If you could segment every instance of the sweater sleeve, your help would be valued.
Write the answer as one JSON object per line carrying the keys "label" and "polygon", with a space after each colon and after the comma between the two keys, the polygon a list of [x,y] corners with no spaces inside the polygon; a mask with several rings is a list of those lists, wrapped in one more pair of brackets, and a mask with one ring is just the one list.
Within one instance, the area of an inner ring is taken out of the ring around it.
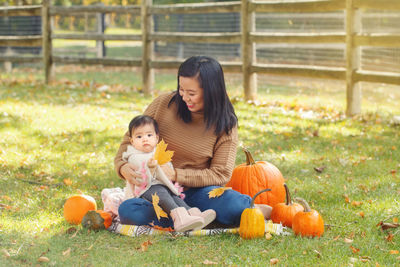
{"label": "sweater sleeve", "polygon": [[214,154],[211,160],[210,167],[205,169],[182,169],[176,168],[175,170],[177,174],[177,182],[186,187],[201,187],[213,185],[225,185],[231,177],[235,162],[238,140],[238,133],[236,127],[232,129],[231,134],[221,136],[217,141],[214,148]]}
{"label": "sweater sleeve", "polygon": [[123,154],[126,150],[127,152],[127,148],[130,143],[129,138],[130,140],[129,132],[127,131],[124,136],[116,155],[114,159],[114,164],[115,170],[117,174],[120,178],[125,179],[121,174],[120,171],[121,167],[127,163],[128,162],[123,159]]}

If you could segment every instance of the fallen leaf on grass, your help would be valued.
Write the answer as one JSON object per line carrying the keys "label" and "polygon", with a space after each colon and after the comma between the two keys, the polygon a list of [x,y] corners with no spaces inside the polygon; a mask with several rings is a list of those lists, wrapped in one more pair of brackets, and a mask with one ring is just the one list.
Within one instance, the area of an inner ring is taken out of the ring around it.
{"label": "fallen leaf on grass", "polygon": [[344,242],[349,244],[353,242],[353,240],[348,238],[344,238]]}
{"label": "fallen leaf on grass", "polygon": [[205,259],[202,263],[205,265],[215,265],[219,263],[215,262],[214,262],[207,259]]}
{"label": "fallen leaf on grass", "polygon": [[230,187],[218,187],[220,188],[216,188],[212,190],[208,193],[209,197],[209,198],[213,198],[221,196],[226,190],[229,190],[233,188]]}
{"label": "fallen leaf on grass", "polygon": [[396,223],[381,223],[380,225],[382,229],[382,230],[386,230],[392,228],[396,228],[400,226],[400,224]]}
{"label": "fallen leaf on grass", "polygon": [[393,255],[394,254],[399,254],[399,251],[397,250],[390,250],[389,253]]}
{"label": "fallen leaf on grass", "polygon": [[152,196],[152,202],[154,210],[159,221],[160,219],[160,217],[168,218],[168,216],[166,212],[159,206],[159,197],[156,192]]}
{"label": "fallen leaf on grass", "polygon": [[360,256],[360,261],[363,262],[369,262],[371,259],[371,257],[367,256]]}
{"label": "fallen leaf on grass", "polygon": [[68,186],[72,185],[72,180],[69,178],[65,178],[67,179],[63,179],[63,183]]}
{"label": "fallen leaf on grass", "polygon": [[49,262],[50,261],[49,258],[42,256],[40,257],[39,257],[37,261],[40,262]]}
{"label": "fallen leaf on grass", "polygon": [[12,206],[1,203],[0,204],[0,208],[4,208],[8,210],[11,210],[13,207]]}
{"label": "fallen leaf on grass", "polygon": [[25,178],[26,176],[26,175],[22,173],[18,173],[14,175],[18,178]]}
{"label": "fallen leaf on grass", "polygon": [[314,250],[312,251],[316,253],[318,258],[320,258],[322,256],[320,252],[316,250]]}
{"label": "fallen leaf on grass", "polygon": [[364,203],[361,201],[352,201],[351,204],[352,206],[357,207],[362,205]]}
{"label": "fallen leaf on grass", "polygon": [[149,246],[152,245],[152,242],[149,240],[146,241],[141,244],[141,250],[142,252],[146,252],[147,251]]}
{"label": "fallen leaf on grass", "polygon": [[353,239],[356,234],[353,232],[351,232],[347,237],[351,239]]}
{"label": "fallen leaf on grass", "polygon": [[399,221],[397,217],[394,217],[392,221],[394,222],[392,223],[398,223]]}
{"label": "fallen leaf on grass", "polygon": [[350,246],[350,248],[355,255],[357,253],[361,250],[352,246]]}
{"label": "fallen leaf on grass", "polygon": [[12,200],[9,196],[5,195],[4,195],[0,197],[2,198],[0,199],[8,200],[6,201],[11,201]]}
{"label": "fallen leaf on grass", "polygon": [[63,254],[61,255],[65,256],[69,256],[71,251],[71,248],[69,248],[61,253]]}
{"label": "fallen leaf on grass", "polygon": [[363,211],[361,211],[358,213],[360,217],[364,218],[365,215]]}
{"label": "fallen leaf on grass", "polygon": [[385,235],[385,239],[389,242],[392,242],[394,237],[394,235],[390,233],[386,236]]}
{"label": "fallen leaf on grass", "polygon": [[314,167],[314,170],[319,173],[322,173],[326,167],[327,166],[322,166],[320,167]]}
{"label": "fallen leaf on grass", "polygon": [[10,257],[10,256],[9,252],[5,249],[2,249],[2,254],[6,257]]}
{"label": "fallen leaf on grass", "polygon": [[279,259],[275,258],[271,258],[270,260],[270,264],[273,265],[277,264],[279,261]]}

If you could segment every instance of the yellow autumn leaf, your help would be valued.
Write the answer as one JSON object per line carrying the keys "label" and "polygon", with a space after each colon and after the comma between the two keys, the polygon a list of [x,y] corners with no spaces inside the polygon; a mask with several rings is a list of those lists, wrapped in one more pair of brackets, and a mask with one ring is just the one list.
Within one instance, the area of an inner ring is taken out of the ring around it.
{"label": "yellow autumn leaf", "polygon": [[160,217],[168,218],[168,216],[164,210],[159,206],[159,197],[156,192],[155,194],[152,195],[152,202],[156,215],[158,219],[159,221],[160,219]]}
{"label": "yellow autumn leaf", "polygon": [[212,190],[208,193],[209,197],[209,198],[213,198],[221,196],[226,190],[233,189],[230,187],[218,187],[220,188],[216,188]]}
{"label": "yellow autumn leaf", "polygon": [[72,180],[69,178],[65,178],[64,180],[63,178],[63,183],[68,186],[72,185]]}
{"label": "yellow autumn leaf", "polygon": [[174,153],[174,151],[166,150],[167,146],[163,139],[157,144],[156,149],[154,156],[154,159],[158,161],[156,162],[160,165],[170,162]]}

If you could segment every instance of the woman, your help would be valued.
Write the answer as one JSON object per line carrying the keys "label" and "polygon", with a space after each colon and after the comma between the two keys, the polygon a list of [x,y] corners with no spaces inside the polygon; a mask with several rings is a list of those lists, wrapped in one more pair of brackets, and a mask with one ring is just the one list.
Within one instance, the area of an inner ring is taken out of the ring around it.
{"label": "woman", "polygon": [[[237,123],[237,118],[226,91],[223,71],[219,63],[212,58],[204,56],[196,56],[188,59],[181,64],[178,73],[178,86],[177,91],[159,96],[149,105],[144,114],[152,117],[159,123],[160,136],[168,145],[168,150],[174,151],[172,162],[175,169],[166,168],[162,169],[172,181],[176,181],[186,188],[185,193],[185,201],[189,206],[197,207],[202,211],[209,209],[215,210],[217,214],[216,218],[217,222],[227,225],[239,225],[242,211],[250,206],[251,198],[232,190],[227,190],[220,197],[209,198],[208,194],[211,190],[224,185],[229,181],[234,167],[238,140]],[[168,219],[163,218],[158,221],[151,203],[140,198],[127,200],[120,205],[119,212],[121,222],[125,224],[171,226],[172,222]],[[135,183],[135,179],[140,177],[135,167],[122,160],[122,154],[129,143],[129,133],[126,134],[115,158],[115,168],[119,176]],[[259,205],[265,216],[269,217],[271,209],[268,205]]]}

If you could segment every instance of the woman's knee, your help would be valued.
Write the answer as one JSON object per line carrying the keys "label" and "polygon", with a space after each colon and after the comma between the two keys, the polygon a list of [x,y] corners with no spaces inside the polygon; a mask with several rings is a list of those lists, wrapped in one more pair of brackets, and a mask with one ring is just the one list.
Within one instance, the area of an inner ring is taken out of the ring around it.
{"label": "woman's knee", "polygon": [[242,212],[250,206],[251,199],[249,196],[241,194],[237,192],[232,190],[227,190],[225,195],[223,199],[223,203],[220,203],[216,209],[217,215],[217,221],[224,224],[229,225],[239,225]]}
{"label": "woman's knee", "polygon": [[156,215],[154,211],[153,205],[149,201],[139,198],[134,198],[124,201],[120,206],[118,212],[119,212],[120,220],[122,224],[136,225],[152,225],[152,224],[164,227],[168,227],[172,226],[170,218],[161,218],[158,220]]}
{"label": "woman's knee", "polygon": [[213,198],[209,198],[209,192],[214,189],[219,188],[219,186],[207,186],[209,187],[197,188],[193,188],[187,191],[187,196],[188,200],[187,203],[192,206],[196,206],[202,210],[209,209],[214,209],[217,214],[216,220],[222,224],[231,225],[239,225],[241,215],[244,209],[248,208],[250,205],[251,199],[249,196],[245,195],[233,190],[226,190],[221,196]]}

